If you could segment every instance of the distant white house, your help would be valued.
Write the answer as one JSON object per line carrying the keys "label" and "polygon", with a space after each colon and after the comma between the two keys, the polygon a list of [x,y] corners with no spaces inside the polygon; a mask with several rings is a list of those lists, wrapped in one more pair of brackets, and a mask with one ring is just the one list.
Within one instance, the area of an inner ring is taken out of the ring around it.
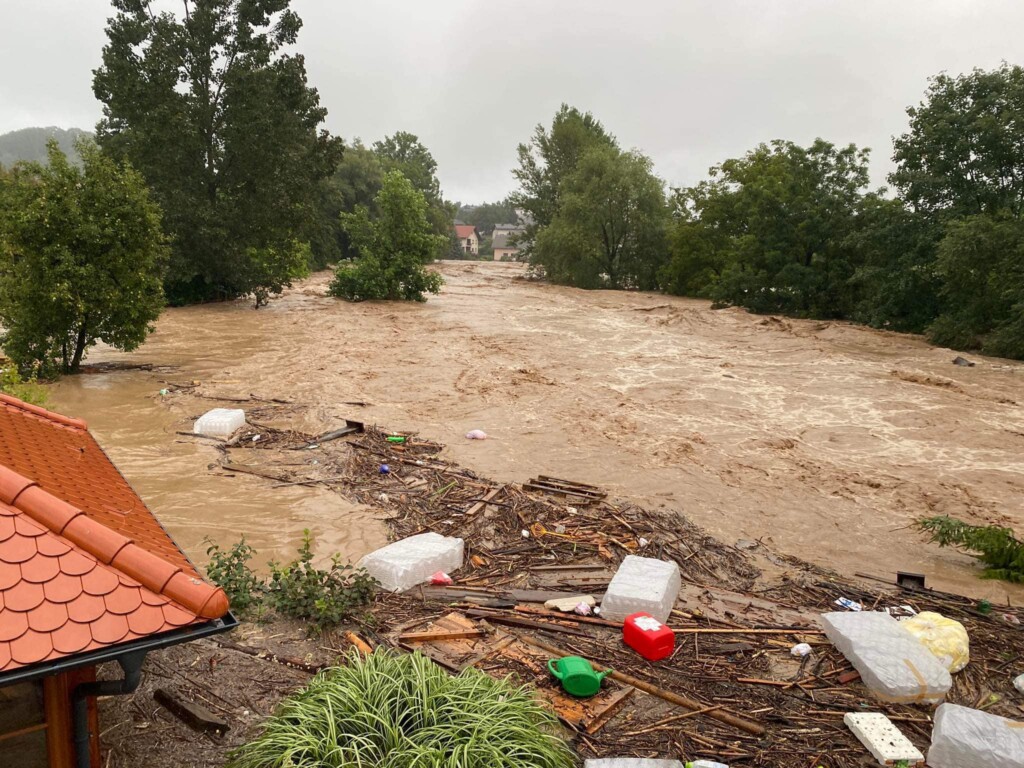
{"label": "distant white house", "polygon": [[479,235],[475,226],[463,224],[455,224],[455,231],[460,247],[464,253],[474,255],[479,255]]}
{"label": "distant white house", "polygon": [[494,229],[492,241],[494,261],[509,261],[516,260],[520,249],[509,242],[515,237],[526,231],[520,224],[497,224]]}

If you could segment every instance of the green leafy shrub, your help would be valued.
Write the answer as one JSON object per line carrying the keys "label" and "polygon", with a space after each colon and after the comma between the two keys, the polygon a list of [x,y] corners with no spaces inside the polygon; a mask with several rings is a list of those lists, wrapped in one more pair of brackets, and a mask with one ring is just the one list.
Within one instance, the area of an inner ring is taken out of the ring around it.
{"label": "green leafy shrub", "polygon": [[1024,583],[1024,543],[1016,538],[1011,529],[994,526],[976,526],[945,516],[920,519],[916,525],[920,529],[930,534],[931,541],[942,547],[953,546],[969,552],[986,566],[982,573],[982,578],[998,579],[1016,583]]}
{"label": "green leafy shrub", "polygon": [[255,553],[252,547],[246,544],[243,536],[239,542],[226,550],[222,550],[219,545],[208,541],[207,555],[210,559],[206,569],[208,577],[225,591],[234,610],[244,613],[260,602],[264,585],[249,566],[249,562]]}
{"label": "green leafy shrub", "polygon": [[473,668],[452,677],[421,654],[397,655],[379,650],[370,656],[351,655],[346,666],[324,670],[304,689],[284,701],[256,739],[232,752],[228,768],[339,768],[359,765],[386,768],[568,768],[575,764],[573,753],[555,733],[556,718],[538,702],[530,688],[513,686],[508,680],[496,680]]}
{"label": "green leafy shrub", "polygon": [[318,569],[313,565],[312,538],[307,528],[297,559],[283,567],[274,562],[270,562],[271,576],[266,588],[268,600],[273,608],[282,615],[313,621],[318,628],[324,628],[338,624],[352,613],[354,609],[369,602],[378,583],[363,569],[357,569],[349,564],[341,564],[339,555],[335,554],[328,569]]}
{"label": "green leafy shrub", "polygon": [[316,629],[322,630],[341,623],[356,608],[369,602],[378,584],[366,571],[341,562],[340,555],[334,554],[327,570],[318,569],[313,565],[312,536],[307,528],[296,559],[283,567],[274,561],[269,562],[270,578],[260,579],[248,564],[256,553],[243,539],[226,550],[209,541],[207,553],[210,559],[206,569],[208,577],[225,591],[234,610],[244,613],[267,604],[280,615],[312,621]]}
{"label": "green leafy shrub", "polygon": [[26,402],[41,406],[46,402],[48,395],[47,391],[43,386],[38,384],[34,375],[27,378],[21,376],[13,363],[0,367],[0,392],[17,398]]}

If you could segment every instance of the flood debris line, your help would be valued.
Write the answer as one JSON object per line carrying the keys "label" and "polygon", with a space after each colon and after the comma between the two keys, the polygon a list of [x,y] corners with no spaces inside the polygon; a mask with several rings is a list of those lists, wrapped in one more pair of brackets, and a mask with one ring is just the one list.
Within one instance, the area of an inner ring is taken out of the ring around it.
{"label": "flood debris line", "polygon": [[[931,742],[934,707],[922,702],[881,702],[842,653],[823,635],[819,615],[835,611],[841,597],[865,611],[933,611],[960,622],[970,636],[970,663],[953,677],[944,701],[1020,720],[1024,707],[1011,682],[1024,662],[1019,609],[1005,607],[981,613],[971,600],[939,592],[855,581],[782,555],[771,556],[785,571],[770,579],[762,576],[751,554],[719,542],[675,512],[652,511],[608,498],[596,487],[559,480],[559,493],[544,475],[524,485],[495,483],[438,456],[442,446],[410,434],[396,435],[372,427],[318,443],[317,436],[265,427],[250,417],[242,435],[214,446],[224,455],[213,471],[244,467],[277,483],[317,483],[381,511],[396,540],[429,533],[463,541],[461,558],[445,567],[451,586],[417,585],[403,592],[381,592],[357,630],[359,644],[337,637],[337,646],[418,651],[452,674],[470,668],[532,684],[566,727],[571,744],[585,758],[629,757],[719,761],[734,766],[861,768],[875,761],[843,720],[846,712],[882,712],[923,753]],[[627,556],[675,563],[681,584],[663,623],[675,632],[675,643],[668,656],[649,662],[623,642],[622,621],[608,621],[586,604],[579,611],[544,607],[547,601],[591,595],[599,604]],[[583,657],[597,670],[611,670],[592,698],[569,697],[549,671],[547,662],[568,656]],[[804,643],[811,651],[795,656],[790,649]]]}

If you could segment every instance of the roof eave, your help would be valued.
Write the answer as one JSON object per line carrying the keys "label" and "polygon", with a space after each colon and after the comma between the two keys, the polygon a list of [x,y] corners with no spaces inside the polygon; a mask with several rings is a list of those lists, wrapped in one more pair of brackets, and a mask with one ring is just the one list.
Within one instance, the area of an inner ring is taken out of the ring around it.
{"label": "roof eave", "polygon": [[123,643],[116,644],[85,653],[73,654],[49,661],[18,668],[5,673],[0,673],[0,687],[53,675],[83,667],[93,666],[112,661],[126,654],[156,650],[233,630],[240,623],[229,611],[225,616],[211,621],[191,625],[167,632]]}

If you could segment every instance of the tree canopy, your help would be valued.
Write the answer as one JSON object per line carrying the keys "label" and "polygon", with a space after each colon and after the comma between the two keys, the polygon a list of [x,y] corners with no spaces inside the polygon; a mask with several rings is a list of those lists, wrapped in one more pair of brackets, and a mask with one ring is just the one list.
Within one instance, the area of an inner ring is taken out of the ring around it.
{"label": "tree canopy", "polygon": [[121,350],[133,350],[144,341],[163,306],[161,275],[167,256],[158,207],[151,199],[142,175],[102,154],[94,144],[80,141],[78,148],[83,167],[72,165],[54,140],[49,143],[48,165],[26,164],[0,177],[0,324],[5,330],[0,340],[6,353],[24,372],[65,373],[77,371],[88,349],[100,341]]}
{"label": "tree canopy", "polygon": [[530,262],[541,267],[551,280],[584,288],[638,288],[648,290],[658,288],[657,274],[665,253],[665,239],[668,217],[662,181],[653,175],[651,161],[638,152],[623,153],[613,146],[597,143],[583,151],[572,170],[561,180],[557,213],[549,224],[539,229]]}
{"label": "tree canopy", "polygon": [[943,73],[931,78],[923,103],[907,110],[911,129],[894,141],[894,160],[898,166],[889,179],[905,201],[917,210],[933,216],[950,217],[1004,213],[1020,217],[1024,200],[1024,68],[1005,64],[991,71],[976,70],[954,77]]}
{"label": "tree canopy", "polygon": [[115,14],[109,21],[102,65],[94,74],[94,92],[105,108],[96,136],[101,146],[115,157],[127,159],[142,173],[164,211],[165,224],[172,238],[172,256],[165,284],[173,302],[252,294],[259,297],[279,291],[295,274],[296,244],[309,240],[317,221],[318,181],[332,174],[342,151],[341,142],[319,129],[326,115],[315,89],[308,87],[303,57],[284,52],[296,43],[302,22],[286,0],[185,0],[182,16],[157,11],[152,0],[114,0]]}
{"label": "tree canopy", "polygon": [[446,241],[446,237],[434,233],[428,218],[428,205],[424,194],[398,169],[385,174],[382,187],[375,199],[376,215],[372,215],[367,206],[359,205],[354,212],[341,215],[342,226],[358,256],[356,262],[341,264],[329,289],[332,295],[355,301],[378,299],[426,301],[424,293],[438,293],[442,282],[440,275],[426,268]]}
{"label": "tree canopy", "polygon": [[670,290],[708,296],[721,304],[734,304],[761,312],[776,311],[808,316],[841,317],[852,311],[852,296],[845,286],[856,268],[858,259],[848,240],[856,227],[859,206],[868,181],[867,152],[852,145],[840,148],[820,139],[807,148],[783,140],[761,145],[740,158],[727,160],[711,169],[711,179],[677,193],[679,224],[673,238],[673,258],[662,274]]}
{"label": "tree canopy", "polygon": [[509,202],[526,213],[528,220],[526,232],[521,241],[523,256],[532,256],[535,241],[539,232],[553,221],[558,212],[562,183],[575,169],[585,150],[597,145],[617,149],[617,142],[593,115],[562,103],[548,130],[538,123],[529,142],[520,144],[517,149],[518,165],[512,173],[521,187],[509,196]]}

